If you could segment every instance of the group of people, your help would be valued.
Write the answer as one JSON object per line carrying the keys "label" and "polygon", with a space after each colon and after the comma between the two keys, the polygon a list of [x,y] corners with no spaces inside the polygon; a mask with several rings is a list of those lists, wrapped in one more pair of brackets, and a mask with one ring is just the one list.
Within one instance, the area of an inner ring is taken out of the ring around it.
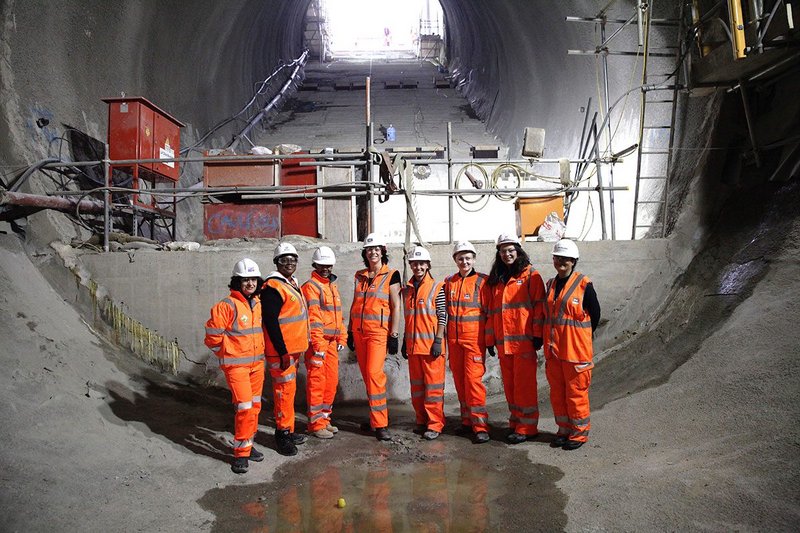
{"label": "group of people", "polygon": [[516,236],[501,234],[497,239],[495,260],[488,275],[475,271],[476,249],[469,241],[456,242],[452,255],[458,271],[439,282],[432,277],[430,252],[418,245],[406,255],[413,275],[403,286],[399,271],[390,268],[386,242],[374,232],[365,238],[361,252],[364,268],[355,273],[353,297],[346,329],[334,266],[337,258],[328,246],[319,246],[312,255],[312,277],[301,286],[295,276],[299,254],[290,243],[281,242],[272,254],[276,269],[264,278],[255,262],[246,258],[236,263],[229,285],[230,295],[214,306],[206,326],[205,344],[217,355],[236,406],[232,471],[246,473],[249,461],[263,461],[264,455],[253,447],[266,368],[272,380],[277,452],[293,456],[308,436],[295,431],[294,405],[297,365],[302,357],[307,373],[308,435],[329,440],[339,431],[330,421],[338,380],[338,355],[345,345],[354,352],[364,381],[369,408],[369,420],[361,426],[380,440],[391,440],[384,365],[387,354],[400,354],[408,360],[411,394],[418,432],[426,440],[436,440],[444,429],[445,363],[449,362],[460,406],[459,435],[471,436],[476,444],[490,441],[484,377],[486,357],[498,356],[509,413],[508,444],[519,444],[538,436],[537,351],[543,347],[552,408],[559,431],[551,445],[574,451],[587,441],[590,427],[588,392],[593,366],[592,335],[600,320],[600,307],[591,280],[574,269],[580,256],[574,241],[563,239],[555,244],[552,255],[556,275],[545,284]]}

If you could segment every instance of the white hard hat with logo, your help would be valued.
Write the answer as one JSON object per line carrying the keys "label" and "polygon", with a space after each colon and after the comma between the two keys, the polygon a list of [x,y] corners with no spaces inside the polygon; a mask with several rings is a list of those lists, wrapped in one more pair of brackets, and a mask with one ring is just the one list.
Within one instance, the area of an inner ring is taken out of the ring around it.
{"label": "white hard hat with logo", "polygon": [[364,240],[362,248],[365,248],[375,246],[386,246],[384,238],[377,233],[370,233]]}
{"label": "white hard hat with logo", "polygon": [[458,254],[462,252],[471,252],[477,256],[477,251],[470,241],[460,241],[455,244],[453,249],[452,256],[456,256]]}
{"label": "white hard hat with logo", "polygon": [[552,255],[576,259],[580,258],[579,257],[579,252],[576,244],[572,240],[568,239],[561,239],[555,243],[553,248]]}
{"label": "white hard hat with logo", "polygon": [[327,266],[331,266],[335,265],[336,259],[334,253],[332,249],[326,246],[319,246],[314,252],[312,256],[312,262],[317,264]]}
{"label": "white hard hat with logo", "polygon": [[519,245],[521,244],[519,239],[516,235],[508,234],[503,233],[498,236],[496,245],[498,248],[502,245],[507,244],[515,244]]}
{"label": "white hard hat with logo", "polygon": [[426,261],[430,262],[431,258],[430,253],[424,247],[420,246],[415,246],[413,250],[407,254],[407,259],[409,262],[416,261]]}
{"label": "white hard hat with logo", "polygon": [[280,242],[275,248],[273,256],[273,260],[284,255],[290,255],[299,256],[295,248],[292,244],[284,242]]}
{"label": "white hard hat with logo", "polygon": [[235,263],[232,276],[245,278],[256,277],[261,277],[260,269],[253,259],[245,258]]}

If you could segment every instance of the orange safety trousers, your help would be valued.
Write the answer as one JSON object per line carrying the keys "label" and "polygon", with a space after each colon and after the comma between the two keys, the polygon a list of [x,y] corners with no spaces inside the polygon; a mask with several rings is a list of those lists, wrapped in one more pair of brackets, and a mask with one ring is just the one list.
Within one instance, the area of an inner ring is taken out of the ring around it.
{"label": "orange safety trousers", "polygon": [[460,405],[461,423],[465,426],[471,426],[474,432],[488,432],[488,412],[486,408],[486,389],[482,381],[485,371],[484,355],[479,342],[460,342],[448,340],[448,346],[449,364],[453,377]]}
{"label": "orange safety trousers", "polygon": [[546,360],[546,374],[550,388],[550,400],[558,430],[557,434],[579,442],[587,442],[590,428],[590,408],[588,392],[591,381],[593,363],[576,363],[563,361],[553,357]]}
{"label": "orange safety trousers", "polygon": [[338,465],[329,465],[311,479],[309,492],[311,497],[310,508],[310,521],[306,522],[309,529],[319,533],[338,533],[349,530],[344,525],[344,514],[342,510],[331,504],[332,499],[342,495],[342,485]]}
{"label": "orange safety trousers", "polygon": [[309,348],[305,356],[305,365],[307,373],[306,391],[308,422],[308,431],[313,432],[323,429],[330,424],[330,417],[338,383],[338,343],[336,339],[328,341],[324,351],[324,358],[316,357],[313,348]]}
{"label": "orange safety trousers", "polygon": [[412,402],[416,415],[416,424],[427,426],[427,429],[441,433],[445,424],[444,407],[445,361],[444,355],[434,357],[428,354],[409,354],[408,358],[411,395]]}
{"label": "orange safety trousers", "polygon": [[365,384],[370,412],[370,424],[372,429],[388,427],[388,410],[386,385],[387,379],[384,369],[384,365],[387,353],[387,338],[385,333],[371,334],[366,335],[357,330],[353,332],[355,350],[360,371]]}
{"label": "orange safety trousers", "polygon": [[276,426],[276,430],[288,430],[293,434],[295,426],[295,413],[294,404],[296,389],[296,363],[299,359],[299,354],[290,354],[291,358],[291,363],[286,370],[281,370],[280,365],[280,357],[267,356],[266,360],[271,380],[274,403],[274,415]]}
{"label": "orange safety trousers", "polygon": [[264,380],[264,362],[260,360],[249,364],[225,365],[222,369],[232,394],[232,401],[235,407],[234,428],[234,457],[249,457],[253,443],[253,439],[257,431],[259,414],[261,409],[261,397]]}
{"label": "orange safety trousers", "polygon": [[502,344],[498,345],[501,373],[506,399],[510,410],[509,423],[510,429],[518,434],[534,436],[538,433],[538,421],[539,417],[537,383],[537,357],[535,352],[516,354],[508,354],[504,352]]}

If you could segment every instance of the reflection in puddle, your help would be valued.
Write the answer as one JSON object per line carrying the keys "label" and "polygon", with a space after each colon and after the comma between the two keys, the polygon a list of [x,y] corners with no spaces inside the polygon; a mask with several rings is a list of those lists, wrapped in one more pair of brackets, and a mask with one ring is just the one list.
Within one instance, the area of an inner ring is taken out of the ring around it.
{"label": "reflection in puddle", "polygon": [[[454,532],[517,529],[526,531],[563,529],[566,523],[564,508],[567,498],[554,485],[563,476],[557,468],[529,463],[526,452],[505,447],[474,447],[460,439],[423,445],[400,438],[387,446],[371,442],[365,443],[362,437],[351,437],[346,446],[331,447],[302,462],[287,465],[277,472],[275,483],[212,489],[200,500],[201,505],[217,515],[214,531],[283,532],[308,531],[331,532],[397,531]],[[345,498],[345,507],[337,507],[338,498]]]}

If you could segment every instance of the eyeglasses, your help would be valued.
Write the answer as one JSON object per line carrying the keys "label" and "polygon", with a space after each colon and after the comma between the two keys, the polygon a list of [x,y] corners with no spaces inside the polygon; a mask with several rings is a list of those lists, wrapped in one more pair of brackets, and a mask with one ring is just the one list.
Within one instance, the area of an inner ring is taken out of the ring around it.
{"label": "eyeglasses", "polygon": [[277,264],[284,266],[296,264],[298,263],[298,259],[294,257],[288,256],[290,257],[281,257],[276,260]]}

